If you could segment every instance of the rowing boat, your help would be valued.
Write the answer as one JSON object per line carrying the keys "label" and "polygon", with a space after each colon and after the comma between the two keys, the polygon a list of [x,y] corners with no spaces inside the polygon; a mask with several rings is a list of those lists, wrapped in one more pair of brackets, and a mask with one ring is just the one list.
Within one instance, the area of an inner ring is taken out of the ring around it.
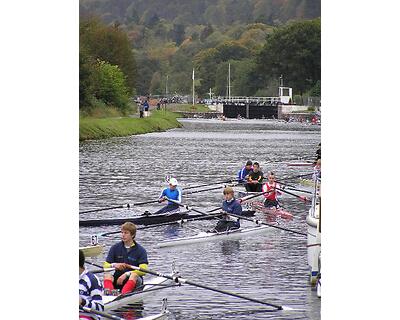
{"label": "rowing boat", "polygon": [[315,164],[314,162],[310,162],[304,161],[303,162],[299,161],[300,162],[287,162],[283,163],[286,164],[288,166],[297,166],[295,167],[304,166],[314,166]]}
{"label": "rowing boat", "polygon": [[289,220],[293,219],[293,214],[280,208],[279,209],[269,208],[265,207],[262,201],[254,201],[249,204],[249,205],[253,210],[260,211],[271,216],[278,217]]}
{"label": "rowing boat", "polygon": [[169,315],[170,313],[168,309],[167,308],[167,298],[164,298],[163,301],[162,307],[160,313],[156,315],[149,316],[137,319],[138,320],[154,320],[163,319]]}
{"label": "rowing boat", "polygon": [[[189,214],[190,210],[186,210],[182,211],[173,211],[165,213],[155,215],[149,214],[143,214],[139,216],[131,217],[111,218],[101,219],[79,220],[79,227],[90,227],[106,225],[121,225],[126,222],[131,222],[137,225],[149,225],[158,224],[177,221],[184,219],[188,219],[197,218],[203,216],[200,214]],[[254,211],[248,211],[243,214],[246,216],[254,216]]]}
{"label": "rowing boat", "polygon": [[79,247],[79,249],[83,251],[85,257],[92,257],[100,255],[103,251],[104,247],[104,245],[96,244],[98,245],[93,245],[89,246]]}
{"label": "rowing boat", "polygon": [[133,217],[108,218],[104,219],[97,219],[79,220],[79,227],[89,227],[107,225],[120,225],[126,222],[131,222],[137,225],[149,225],[176,221],[193,217],[189,214],[190,210],[178,211],[175,210],[173,211],[160,214],[151,214],[147,212]]}
{"label": "rowing boat", "polygon": [[[144,279],[143,289],[139,291],[135,291],[124,295],[121,294],[117,296],[109,295],[103,295],[104,309],[111,311],[115,311],[122,307],[129,305],[142,300],[146,296],[147,296],[156,290],[160,290],[169,283],[172,282],[167,278],[163,277],[159,276],[160,277],[153,277],[149,279]],[[177,275],[173,273],[169,274],[170,277]]]}
{"label": "rowing boat", "polygon": [[156,245],[159,248],[171,247],[209,241],[220,239],[230,239],[240,237],[244,235],[262,232],[264,232],[271,228],[267,227],[269,226],[257,225],[256,227],[246,228],[242,228],[227,231],[223,232],[201,232],[194,236],[162,241]]}

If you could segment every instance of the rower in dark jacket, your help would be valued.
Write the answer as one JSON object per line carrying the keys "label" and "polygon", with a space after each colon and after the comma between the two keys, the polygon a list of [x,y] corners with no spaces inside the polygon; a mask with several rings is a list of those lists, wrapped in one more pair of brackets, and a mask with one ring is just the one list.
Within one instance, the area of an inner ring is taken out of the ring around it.
{"label": "rower in dark jacket", "polygon": [[135,240],[136,234],[136,226],[131,222],[125,222],[121,227],[121,241],[112,246],[103,265],[104,268],[115,268],[115,274],[107,273],[104,276],[104,284],[105,294],[106,294],[115,289],[120,289],[122,294],[125,294],[133,291],[136,289],[140,288],[143,283],[144,272],[137,270],[132,271],[130,265],[142,268],[147,270],[148,264],[147,251]]}
{"label": "rower in dark jacket", "polygon": [[240,228],[240,224],[239,219],[233,221],[228,214],[242,215],[242,207],[239,201],[234,198],[234,190],[230,187],[226,187],[223,192],[224,196],[224,200],[222,204],[222,209],[225,214],[223,216],[218,222],[214,229],[211,230],[211,232],[222,232],[226,231]]}

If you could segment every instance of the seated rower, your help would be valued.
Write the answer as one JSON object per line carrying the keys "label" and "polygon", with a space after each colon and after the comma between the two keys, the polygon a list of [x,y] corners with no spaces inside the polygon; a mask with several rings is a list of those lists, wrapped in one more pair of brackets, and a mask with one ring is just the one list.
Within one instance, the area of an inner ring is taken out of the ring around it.
{"label": "seated rower", "polygon": [[[87,307],[94,310],[99,311],[104,311],[104,306],[103,302],[102,297],[103,288],[97,276],[90,272],[85,269],[84,265],[85,261],[85,257],[83,251],[79,249],[79,307]],[[79,319],[92,320],[97,320],[101,318],[90,313],[87,313],[83,311],[79,311]]]}
{"label": "seated rower", "polygon": [[114,289],[120,289],[122,294],[129,293],[142,286],[145,273],[138,270],[133,270],[129,267],[130,265],[142,268],[143,269],[147,269],[148,265],[147,252],[141,245],[134,240],[136,235],[136,225],[131,222],[125,222],[121,227],[121,236],[122,240],[111,247],[103,266],[105,268],[115,268],[114,275],[107,273],[104,276],[104,291],[110,291]]}
{"label": "seated rower", "polygon": [[275,188],[280,188],[280,186],[275,180],[275,176],[273,172],[270,172],[268,176],[268,180],[262,187],[262,192],[264,192],[271,191],[269,192],[264,194],[265,199],[264,204],[265,207],[273,209],[278,209],[280,206],[278,200],[278,195],[279,197],[282,193],[278,191],[280,190],[275,190]]}
{"label": "seated rower", "polygon": [[253,170],[248,174],[247,184],[245,185],[246,189],[246,191],[251,192],[261,192],[262,186],[263,177],[263,173],[260,169],[259,163],[258,162],[254,162],[253,166]]}
{"label": "seated rower", "polygon": [[251,160],[248,160],[245,165],[240,171],[239,169],[238,176],[238,183],[242,183],[246,182],[248,175],[253,169],[253,164]]}
{"label": "seated rower", "polygon": [[226,187],[223,192],[224,198],[225,200],[223,201],[222,208],[225,214],[218,222],[214,229],[211,230],[211,232],[224,232],[226,231],[240,228],[240,224],[239,219],[233,220],[229,217],[229,213],[237,215],[242,215],[242,207],[239,200],[234,198],[234,190],[230,187]]}
{"label": "seated rower", "polygon": [[167,205],[156,212],[153,214],[159,214],[172,211],[177,209],[179,208],[179,204],[177,203],[181,203],[181,199],[182,193],[181,189],[177,187],[178,183],[178,182],[175,178],[171,178],[168,182],[169,182],[169,187],[165,188],[161,193],[158,201],[163,202],[167,200],[167,198],[176,201],[174,202],[168,201]]}

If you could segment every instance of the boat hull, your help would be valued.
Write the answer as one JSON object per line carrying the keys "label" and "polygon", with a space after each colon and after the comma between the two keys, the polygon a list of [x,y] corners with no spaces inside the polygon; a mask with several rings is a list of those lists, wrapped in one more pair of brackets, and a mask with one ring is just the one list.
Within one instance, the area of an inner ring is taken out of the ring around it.
{"label": "boat hull", "polygon": [[183,238],[179,238],[171,240],[167,240],[159,243],[157,245],[158,248],[175,247],[175,246],[188,245],[203,242],[218,240],[232,239],[241,237],[245,235],[250,234],[256,233],[265,232],[271,228],[267,226],[260,225],[255,227],[242,229],[242,228],[237,229],[219,233],[213,233],[201,232],[194,236]]}
{"label": "boat hull", "polygon": [[[197,214],[189,214],[190,211],[182,211],[178,213],[163,214],[157,215],[146,215],[134,217],[114,218],[104,219],[79,220],[79,227],[91,227],[107,225],[121,225],[126,222],[131,222],[137,225],[149,225],[165,223],[177,221],[184,219],[189,219],[202,217],[205,215]],[[254,212],[248,211],[244,215],[248,217],[250,216],[254,216]]]}
{"label": "boat hull", "polygon": [[[143,298],[155,292],[148,289],[156,288],[165,285],[172,281],[168,279],[163,277],[152,277],[152,278],[144,280],[144,286],[142,291],[134,292],[124,296],[122,295],[116,296],[112,296],[104,295],[103,298],[104,305],[104,309],[108,311],[115,311],[123,307],[143,300]],[[172,277],[172,274],[168,275]]]}
{"label": "boat hull", "polygon": [[99,244],[97,245],[91,246],[79,247],[80,250],[82,250],[86,258],[87,257],[94,257],[99,255],[103,253],[104,247],[104,246]]}
{"label": "boat hull", "polygon": [[293,219],[293,214],[289,212],[282,209],[274,209],[268,208],[264,206],[263,202],[259,201],[254,201],[248,205],[254,210],[259,211],[260,211],[270,216],[271,217],[280,218],[284,219],[289,220]]}
{"label": "boat hull", "polygon": [[307,225],[307,251],[308,263],[310,275],[310,281],[312,285],[316,284],[318,279],[318,275],[320,272],[320,263],[321,241],[321,234],[319,228],[319,217],[314,215],[311,208],[308,215],[306,219]]}

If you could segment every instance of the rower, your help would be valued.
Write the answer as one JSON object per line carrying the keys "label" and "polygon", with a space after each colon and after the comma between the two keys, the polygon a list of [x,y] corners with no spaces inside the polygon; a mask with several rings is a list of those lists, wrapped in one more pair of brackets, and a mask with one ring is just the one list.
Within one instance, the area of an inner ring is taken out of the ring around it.
{"label": "rower", "polygon": [[242,207],[239,200],[234,198],[234,191],[231,187],[227,187],[223,190],[224,200],[222,204],[222,209],[224,212],[222,219],[220,219],[214,229],[208,231],[211,232],[223,232],[240,228],[240,223],[238,218],[235,222],[229,217],[229,213],[237,215],[242,215]]}
{"label": "rower", "polygon": [[137,270],[133,271],[129,266],[132,265],[146,270],[148,266],[147,252],[140,244],[135,241],[136,231],[136,225],[131,222],[125,222],[121,227],[121,236],[122,240],[111,247],[103,266],[105,268],[115,268],[114,275],[107,273],[104,276],[104,290],[106,295],[115,288],[121,290],[122,295],[123,294],[129,293],[142,286],[145,273]]}
{"label": "rower", "polygon": [[238,176],[238,183],[244,183],[247,178],[249,173],[251,172],[253,168],[253,164],[251,160],[248,160],[245,165],[240,171],[239,169]]}
{"label": "rower", "polygon": [[248,174],[247,184],[245,185],[246,189],[246,191],[251,192],[260,192],[262,188],[263,175],[264,175],[262,171],[261,172],[259,164],[258,162],[254,162],[253,166],[253,170]]}
{"label": "rower", "polygon": [[[79,249],[79,307],[87,307],[94,310],[99,311],[104,311],[104,306],[102,298],[102,294],[103,290],[101,283],[96,275],[86,270],[84,266],[85,261],[85,257],[83,251]],[[86,313],[80,310],[79,315],[79,319],[84,319],[88,320],[101,319],[91,313]]]}
{"label": "rower", "polygon": [[262,192],[268,192],[269,193],[264,193],[265,200],[264,202],[264,206],[268,208],[274,209],[278,209],[280,206],[278,200],[278,195],[279,197],[282,193],[275,189],[276,188],[280,188],[280,186],[275,180],[275,176],[273,172],[270,172],[268,176],[268,180],[262,187]]}
{"label": "rower", "polygon": [[168,182],[169,182],[169,187],[165,188],[161,193],[158,202],[163,202],[167,200],[168,199],[174,200],[174,202],[168,200],[168,204],[164,207],[156,212],[155,213],[155,214],[159,214],[175,210],[179,208],[179,204],[181,203],[181,199],[182,193],[181,189],[177,187],[178,183],[178,181],[174,178],[170,178]]}

